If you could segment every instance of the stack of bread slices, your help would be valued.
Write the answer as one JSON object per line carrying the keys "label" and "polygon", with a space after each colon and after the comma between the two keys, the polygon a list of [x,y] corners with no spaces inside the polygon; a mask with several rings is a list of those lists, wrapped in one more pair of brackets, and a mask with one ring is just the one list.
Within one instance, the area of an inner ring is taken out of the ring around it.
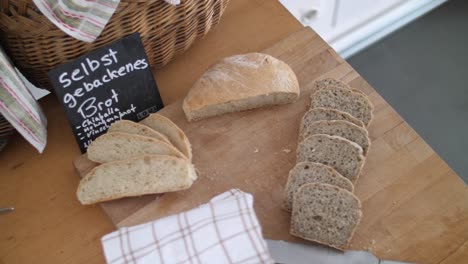
{"label": "stack of bread slices", "polygon": [[188,189],[197,178],[195,168],[191,162],[192,156],[191,146],[184,132],[169,119],[159,114],[152,114],[139,123],[126,120],[121,120],[112,124],[107,133],[99,137],[91,143],[87,150],[87,155],[90,160],[101,164],[91,171],[81,180],[77,192],[78,199],[83,204],[89,204],[126,197],[146,194],[163,193]]}
{"label": "stack of bread slices", "polygon": [[353,89],[343,82],[332,79],[325,79],[315,82],[310,108],[304,115],[300,126],[299,141],[297,149],[297,162],[294,168],[290,171],[284,194],[284,208],[292,213],[290,233],[295,236],[324,244],[342,250],[346,248],[362,216],[360,201],[353,193],[370,147],[370,141],[367,128],[372,118],[373,107],[368,97],[360,91]]}

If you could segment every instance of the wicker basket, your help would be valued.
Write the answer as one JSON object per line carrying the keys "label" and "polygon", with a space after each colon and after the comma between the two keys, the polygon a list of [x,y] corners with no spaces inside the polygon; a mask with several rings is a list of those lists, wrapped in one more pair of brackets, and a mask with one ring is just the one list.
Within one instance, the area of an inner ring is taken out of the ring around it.
{"label": "wicker basket", "polygon": [[173,6],[161,0],[121,0],[120,4],[113,16],[98,39],[92,43],[88,43],[77,40],[65,34],[40,13],[31,0],[0,0],[0,19],[1,43],[16,65],[30,81],[41,87],[52,89],[46,73],[57,65],[75,58],[89,51],[134,32],[139,32],[143,42],[150,62],[153,68],[159,68],[165,65],[176,55],[188,49],[196,39],[205,35],[219,20],[226,7],[229,0],[183,0],[181,5]]}

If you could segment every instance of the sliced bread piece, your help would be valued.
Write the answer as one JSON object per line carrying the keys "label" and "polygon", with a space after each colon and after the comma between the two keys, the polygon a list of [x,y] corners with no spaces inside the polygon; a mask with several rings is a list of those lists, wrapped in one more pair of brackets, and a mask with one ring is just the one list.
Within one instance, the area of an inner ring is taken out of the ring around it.
{"label": "sliced bread piece", "polygon": [[362,217],[361,204],[358,198],[350,192],[341,188],[327,184],[310,183],[304,185],[299,188],[294,197],[291,221],[290,233],[295,236],[308,240],[320,243],[342,250],[346,248],[354,233]]}
{"label": "sliced bread piece", "polygon": [[339,80],[331,78],[326,78],[314,82],[314,87],[315,91],[320,89],[331,88],[338,88],[351,90],[362,94],[366,96],[367,96],[364,92],[357,89],[351,87],[347,84]]}
{"label": "sliced bread piece", "polygon": [[363,149],[357,144],[344,138],[337,136],[331,136],[322,134],[318,134],[307,137],[299,143],[297,150],[297,162],[303,162],[305,161],[321,163],[330,166],[343,176],[349,179],[354,185],[358,178],[364,162]]}
{"label": "sliced bread piece", "polygon": [[317,108],[313,108],[308,110],[304,115],[301,122],[301,130],[308,124],[318,121],[327,120],[329,121],[334,120],[344,120],[352,123],[363,128],[364,126],[363,122],[358,119],[354,117],[348,113],[334,109],[328,108],[324,108],[321,107]]}
{"label": "sliced bread piece", "polygon": [[156,113],[150,115],[146,118],[141,121],[140,123],[149,127],[161,133],[166,136],[175,147],[181,152],[190,160],[192,159],[192,151],[190,143],[187,137],[183,131],[174,123],[168,118]]}
{"label": "sliced bread piece", "polygon": [[302,185],[309,183],[324,183],[336,186],[349,191],[352,192],[354,191],[354,187],[351,181],[341,175],[335,170],[329,166],[323,164],[312,162],[301,162],[296,164],[294,168],[290,170],[288,180],[285,188],[284,199],[284,207],[287,211],[291,211],[293,202],[294,194]]}
{"label": "sliced bread piece", "polygon": [[127,120],[120,120],[113,123],[108,130],[108,132],[112,133],[113,132],[119,132],[144,136],[156,139],[171,144],[167,137],[164,135],[152,129],[147,126],[131,121]]}
{"label": "sliced bread piece", "polygon": [[137,135],[118,132],[108,133],[104,134],[91,143],[87,150],[87,154],[89,159],[95,162],[102,163],[110,162],[118,160],[123,160],[137,156],[144,155],[167,155],[182,158],[187,158],[181,152],[171,145],[165,142],[151,138]]}
{"label": "sliced bread piece", "polygon": [[300,134],[299,141],[301,141],[305,138],[311,135],[318,134],[324,134],[334,136],[339,136],[349,140],[356,143],[362,147],[364,156],[366,155],[371,143],[368,134],[367,130],[352,123],[342,120],[333,120],[331,121],[318,121],[304,125],[301,129]]}
{"label": "sliced bread piece", "polygon": [[360,120],[367,126],[368,126],[372,119],[373,106],[368,97],[361,93],[347,89],[335,88],[326,88],[314,92],[311,96],[311,108],[315,108],[320,107],[336,109],[350,114],[356,118]]}
{"label": "sliced bread piece", "polygon": [[197,178],[196,172],[192,164],[187,160],[170,156],[158,155],[148,155],[135,157],[127,160],[110,162],[97,166],[82,179],[77,190],[77,196],[79,201],[83,204],[89,204],[126,197],[148,194],[161,193],[183,190],[189,188]]}
{"label": "sliced bread piece", "polygon": [[331,78],[326,78],[324,79],[318,80],[314,82],[314,89],[316,90],[328,88],[334,88],[332,87],[346,89],[351,89],[351,87],[347,84],[339,80]]}
{"label": "sliced bread piece", "polygon": [[188,120],[191,121],[219,115],[267,106],[290,103],[298,98],[300,92],[298,81],[292,69],[285,63],[267,54],[255,53],[231,56],[223,59],[209,68],[192,87],[185,98],[183,104],[183,109]]}

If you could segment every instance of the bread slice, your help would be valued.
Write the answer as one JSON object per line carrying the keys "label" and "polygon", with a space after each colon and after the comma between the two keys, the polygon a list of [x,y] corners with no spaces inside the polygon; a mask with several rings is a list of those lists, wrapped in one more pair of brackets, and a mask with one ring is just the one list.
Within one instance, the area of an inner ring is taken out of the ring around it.
{"label": "bread slice", "polygon": [[356,143],[362,147],[364,156],[366,155],[368,150],[370,146],[370,141],[367,130],[352,123],[342,120],[334,120],[330,121],[318,121],[311,123],[307,123],[301,127],[299,141],[301,141],[305,138],[311,135],[318,134],[324,134],[334,136],[339,136],[349,140]]}
{"label": "bread slice", "polygon": [[138,196],[146,194],[162,193],[183,190],[189,188],[197,178],[196,172],[192,164],[187,160],[170,156],[158,155],[149,155],[136,157],[122,161],[117,161],[106,163],[96,167],[83,178],[78,186],[77,193],[78,200],[83,204],[89,204],[132,196]]}
{"label": "bread slice", "polygon": [[317,108],[313,108],[308,110],[304,115],[302,119],[301,126],[301,131],[305,125],[318,121],[327,120],[327,121],[336,120],[344,120],[352,123],[363,128],[364,126],[363,122],[358,119],[354,117],[348,113],[334,109],[328,108],[324,108],[321,107]]}
{"label": "bread slice", "polygon": [[294,197],[291,222],[290,234],[301,238],[330,246],[342,250],[346,249],[359,223],[362,216],[361,205],[359,199],[350,192],[341,188],[327,184],[310,183],[304,185],[299,188]]}
{"label": "bread slice", "polygon": [[326,88],[314,92],[311,96],[311,108],[315,108],[319,107],[330,108],[338,110],[349,113],[356,118],[360,120],[367,126],[368,126],[372,119],[373,106],[368,97],[361,93],[352,90],[337,88]]}
{"label": "bread slice", "polygon": [[309,183],[324,183],[336,186],[349,191],[352,192],[354,191],[354,187],[351,181],[341,175],[335,170],[329,166],[318,163],[312,162],[301,162],[296,164],[294,168],[290,171],[287,183],[285,188],[284,199],[284,207],[287,211],[291,211],[293,202],[294,194],[302,185]]}
{"label": "bread slice", "polygon": [[171,144],[167,137],[164,135],[152,129],[147,126],[131,121],[127,120],[120,120],[113,123],[108,130],[108,132],[112,133],[113,132],[119,132],[144,136],[156,139]]}
{"label": "bread slice", "polygon": [[331,78],[327,78],[323,79],[315,81],[313,85],[316,90],[328,88],[333,88],[351,89],[351,87],[347,84],[339,80]]}
{"label": "bread slice", "polygon": [[219,115],[267,106],[290,103],[298,98],[300,92],[297,78],[291,68],[285,63],[267,54],[255,53],[251,53],[243,55],[237,55],[225,58],[210,67],[193,86],[185,98],[183,104],[183,109],[188,120],[191,121]]}
{"label": "bread slice", "polygon": [[354,185],[357,180],[365,160],[363,154],[362,148],[357,144],[344,138],[337,136],[331,136],[322,134],[318,134],[307,137],[299,144],[297,150],[297,162],[303,162],[305,161],[321,163],[330,166],[343,176],[349,179]]}
{"label": "bread slice", "polygon": [[102,163],[110,162],[118,160],[123,160],[137,156],[144,155],[168,155],[180,158],[186,158],[181,152],[171,145],[165,142],[151,138],[137,135],[118,132],[108,133],[104,134],[91,143],[87,150],[87,154],[89,159],[95,162]]}
{"label": "bread slice", "polygon": [[157,131],[166,136],[175,147],[181,152],[190,160],[192,159],[192,151],[190,143],[187,137],[183,131],[174,123],[168,118],[156,113],[155,113],[148,116],[147,118],[143,119],[140,123],[149,127],[156,131]]}
{"label": "bread slice", "polygon": [[357,89],[351,87],[347,84],[339,80],[331,78],[326,78],[314,82],[314,89],[315,91],[320,89],[331,88],[338,88],[351,90],[362,94],[367,96],[364,92]]}

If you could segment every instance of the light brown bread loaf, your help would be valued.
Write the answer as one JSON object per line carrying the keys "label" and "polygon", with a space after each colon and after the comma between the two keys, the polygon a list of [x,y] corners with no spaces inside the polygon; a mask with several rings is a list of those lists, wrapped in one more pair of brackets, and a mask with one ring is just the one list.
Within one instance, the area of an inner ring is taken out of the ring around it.
{"label": "light brown bread loaf", "polygon": [[108,133],[104,134],[91,143],[87,150],[88,158],[94,162],[103,163],[120,160],[123,160],[142,155],[167,155],[182,158],[186,158],[183,154],[171,145],[165,142],[151,138],[137,135],[118,132]]}
{"label": "light brown bread loaf", "polygon": [[321,89],[315,92],[311,95],[311,108],[315,108],[319,107],[330,108],[338,110],[349,113],[356,118],[360,120],[367,126],[368,126],[372,119],[373,106],[368,97],[361,93],[352,90],[337,88],[324,88],[326,89]]}
{"label": "light brown bread loaf", "polygon": [[336,186],[349,191],[352,192],[355,190],[351,181],[341,175],[335,170],[329,166],[318,163],[312,162],[298,162],[295,166],[289,173],[288,181],[285,188],[284,199],[284,207],[287,211],[291,211],[293,202],[294,194],[302,185],[309,183],[324,183]]}
{"label": "light brown bread loaf", "polygon": [[183,102],[183,109],[188,120],[190,121],[218,115],[273,105],[290,103],[298,98],[300,92],[298,81],[292,69],[285,63],[267,54],[255,53],[251,53],[243,55],[237,55],[225,58],[215,64],[208,69],[192,87]]}
{"label": "light brown bread loaf", "polygon": [[297,162],[301,162],[305,161],[321,163],[330,166],[343,176],[349,179],[354,184],[356,183],[365,160],[363,154],[362,148],[357,144],[344,138],[337,136],[331,136],[322,134],[318,134],[307,137],[299,144],[297,150]]}
{"label": "light brown bread loaf", "polygon": [[159,114],[155,113],[142,120],[140,123],[149,127],[161,133],[166,136],[175,147],[181,152],[190,160],[192,159],[192,151],[190,143],[187,137],[183,131],[174,123],[170,119]]}
{"label": "light brown bread loaf", "polygon": [[362,147],[364,156],[366,155],[368,150],[370,146],[370,141],[367,130],[352,123],[342,120],[334,120],[330,121],[317,121],[312,123],[308,123],[301,127],[299,141],[301,141],[305,138],[311,135],[318,134],[324,134],[334,136],[339,136],[349,140],[356,143]]}
{"label": "light brown bread loaf", "polygon": [[308,110],[304,115],[301,122],[300,129],[302,130],[305,125],[318,121],[344,120],[352,123],[356,125],[361,127],[365,127],[363,123],[358,119],[354,117],[348,113],[334,109],[328,108],[324,108],[320,107],[318,108],[313,108]]}
{"label": "light brown bread loaf", "polygon": [[333,247],[342,250],[346,249],[359,223],[362,216],[361,205],[359,199],[350,192],[341,188],[327,184],[310,183],[304,185],[299,188],[294,197],[291,221],[291,226],[290,233],[295,236],[308,240],[313,241]]}
{"label": "light brown bread loaf", "polygon": [[160,133],[152,129],[147,126],[131,121],[127,120],[120,120],[113,123],[108,130],[109,133],[115,132],[119,132],[144,136],[152,138],[163,141],[167,143],[171,144],[167,137]]}
{"label": "light brown bread loaf", "polygon": [[197,178],[196,172],[192,164],[187,160],[169,156],[155,155],[141,156],[122,161],[117,161],[106,163],[96,167],[82,179],[77,190],[77,197],[82,204],[89,204],[126,197],[148,194],[161,193],[183,190],[189,188]]}

